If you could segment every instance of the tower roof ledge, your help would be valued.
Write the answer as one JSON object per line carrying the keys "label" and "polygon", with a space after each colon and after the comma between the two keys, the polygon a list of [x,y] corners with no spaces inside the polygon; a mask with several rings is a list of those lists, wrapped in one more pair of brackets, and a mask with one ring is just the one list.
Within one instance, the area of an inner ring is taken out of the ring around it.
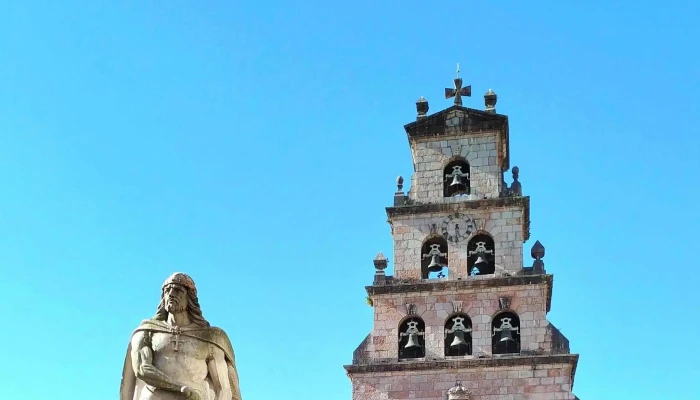
{"label": "tower roof ledge", "polygon": [[[455,114],[463,116],[463,122],[471,122],[472,127],[470,131],[475,132],[490,130],[497,130],[508,126],[508,119],[507,115],[494,113],[462,106],[454,105],[433,114],[404,125],[404,128],[409,137],[420,136],[423,130],[431,126],[445,128],[453,126],[446,123],[448,122],[447,115]],[[461,124],[465,129],[468,124]]]}
{"label": "tower roof ledge", "polygon": [[504,171],[510,168],[509,163],[509,138],[508,117],[505,115],[454,105],[436,113],[419,119],[403,126],[410,142],[422,138],[434,138],[442,136],[467,136],[484,132],[491,132],[496,131],[500,132],[499,139],[499,163]]}
{"label": "tower roof ledge", "polygon": [[543,275],[493,276],[493,278],[483,279],[458,279],[436,280],[399,280],[388,276],[385,284],[366,286],[365,288],[369,296],[386,295],[404,293],[429,292],[435,292],[482,288],[487,288],[503,286],[512,286],[535,285],[541,284],[546,285],[547,291],[547,300],[546,309],[548,313],[551,308],[551,301],[553,286],[553,275],[549,274]]}
{"label": "tower roof ledge", "polygon": [[522,222],[523,226],[523,242],[526,242],[530,237],[530,196],[515,196],[513,197],[504,197],[489,199],[474,200],[444,203],[416,203],[399,206],[387,207],[386,209],[387,217],[391,220],[396,217],[414,214],[463,212],[471,210],[480,210],[492,208],[519,206],[523,208]]}
{"label": "tower roof ledge", "polygon": [[461,370],[473,368],[526,366],[561,364],[568,364],[572,366],[571,377],[573,387],[574,377],[579,357],[579,354],[549,354],[545,355],[534,355],[494,356],[486,358],[477,358],[453,360],[425,360],[409,361],[387,360],[384,362],[377,362],[369,364],[356,364],[344,366],[348,375],[355,374],[368,374],[399,371],[404,372],[408,371],[453,370]]}

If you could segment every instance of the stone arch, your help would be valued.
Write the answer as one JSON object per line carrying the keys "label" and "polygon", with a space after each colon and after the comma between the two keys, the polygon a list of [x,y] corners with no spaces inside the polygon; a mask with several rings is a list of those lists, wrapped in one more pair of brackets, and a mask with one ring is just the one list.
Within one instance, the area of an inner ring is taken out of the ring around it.
{"label": "stone arch", "polygon": [[444,236],[436,234],[432,234],[424,240],[421,246],[421,275],[422,279],[430,279],[433,273],[433,277],[439,277],[439,276],[444,268],[448,267],[448,243]]}
{"label": "stone arch", "polygon": [[425,357],[425,322],[418,316],[412,315],[405,318],[399,323],[398,330],[398,359],[406,359],[421,358]]}
{"label": "stone arch", "polygon": [[460,156],[458,157],[454,157],[449,160],[448,161],[443,169],[443,197],[451,197],[465,195],[469,195],[471,192],[470,179],[470,163],[464,158]]}
{"label": "stone arch", "polygon": [[490,275],[495,273],[495,264],[496,258],[495,245],[495,241],[491,235],[486,232],[482,231],[474,235],[469,239],[467,247],[467,271],[470,276],[477,275]]}
{"label": "stone arch", "polygon": [[500,311],[493,316],[491,324],[492,340],[492,354],[516,354],[520,353],[521,346],[520,323],[520,319],[518,315],[515,311],[509,309]]}
{"label": "stone arch", "polygon": [[444,352],[445,356],[457,356],[472,355],[472,325],[471,318],[465,313],[460,312],[451,314],[446,320],[444,328]]}

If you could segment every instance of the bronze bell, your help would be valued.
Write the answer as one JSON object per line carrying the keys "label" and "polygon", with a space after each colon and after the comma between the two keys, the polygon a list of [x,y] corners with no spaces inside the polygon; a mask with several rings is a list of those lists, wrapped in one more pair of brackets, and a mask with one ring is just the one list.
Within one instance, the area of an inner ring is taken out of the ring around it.
{"label": "bronze bell", "polygon": [[421,348],[421,347],[418,341],[417,335],[414,333],[410,333],[408,336],[408,340],[406,345],[404,347],[405,349],[416,348]]}
{"label": "bronze bell", "polygon": [[482,256],[478,256],[477,260],[475,261],[474,266],[475,266],[481,270],[482,268],[483,267],[488,265],[488,261],[485,260]]}
{"label": "bronze bell", "polygon": [[[474,267],[478,270],[478,274],[482,274],[484,270],[489,265],[487,261],[481,256],[478,256],[478,257],[473,266]],[[474,275],[473,270],[472,273]]]}
{"label": "bronze bell", "polygon": [[500,353],[515,353],[519,352],[519,347],[517,343],[512,334],[512,330],[508,328],[504,328],[501,332],[501,336],[496,346],[499,350]]}
{"label": "bronze bell", "polygon": [[454,338],[451,344],[450,343],[450,347],[454,348],[458,348],[463,346],[467,346],[467,344],[465,340],[464,332],[462,331],[455,331],[454,334]]}
{"label": "bronze bell", "polygon": [[512,335],[511,330],[510,328],[503,328],[501,332],[501,337],[499,341],[502,344],[500,345],[504,345],[507,344],[503,342],[511,342],[515,343],[515,341]]}
{"label": "bronze bell", "polygon": [[456,172],[453,176],[453,180],[450,186],[454,186],[463,185],[463,183],[461,177],[463,175],[459,174],[456,174]]}
{"label": "bronze bell", "polygon": [[427,266],[428,271],[433,272],[438,272],[442,270],[443,268],[442,264],[439,261],[439,257],[437,254],[433,254],[431,259],[431,263]]}

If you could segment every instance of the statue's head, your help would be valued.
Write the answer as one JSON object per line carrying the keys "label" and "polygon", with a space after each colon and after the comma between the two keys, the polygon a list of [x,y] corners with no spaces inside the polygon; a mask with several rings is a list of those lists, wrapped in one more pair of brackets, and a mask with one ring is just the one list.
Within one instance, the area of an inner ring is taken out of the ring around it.
{"label": "statue's head", "polygon": [[173,274],[165,280],[162,286],[161,300],[154,319],[164,321],[168,319],[168,314],[172,313],[187,312],[192,323],[202,326],[209,326],[210,324],[203,318],[201,309],[198,300],[196,287],[194,282],[191,277],[186,274],[177,272]]}

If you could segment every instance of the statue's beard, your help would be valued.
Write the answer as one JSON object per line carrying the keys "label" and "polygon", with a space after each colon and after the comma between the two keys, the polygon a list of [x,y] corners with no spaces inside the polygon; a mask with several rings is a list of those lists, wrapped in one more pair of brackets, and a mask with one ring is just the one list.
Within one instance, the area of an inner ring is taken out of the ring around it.
{"label": "statue's beard", "polygon": [[165,310],[170,313],[177,313],[182,312],[186,310],[186,304],[181,304],[177,299],[173,298],[168,298],[165,302]]}

